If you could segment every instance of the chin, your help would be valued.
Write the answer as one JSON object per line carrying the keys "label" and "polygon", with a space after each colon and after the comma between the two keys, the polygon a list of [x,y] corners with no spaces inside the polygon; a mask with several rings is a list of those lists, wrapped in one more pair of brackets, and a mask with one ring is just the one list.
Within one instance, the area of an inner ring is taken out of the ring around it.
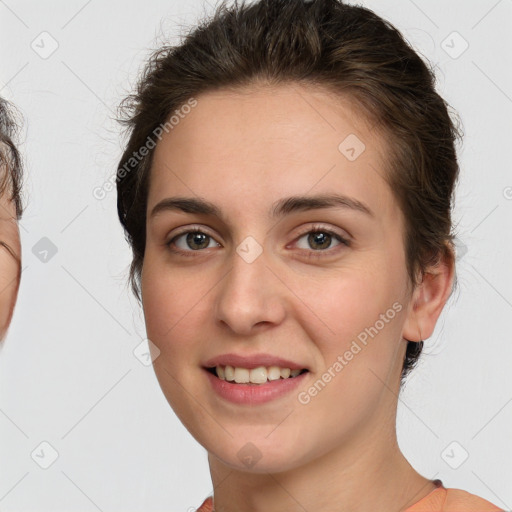
{"label": "chin", "polygon": [[305,454],[301,458],[298,449],[304,450],[304,442],[295,445],[285,444],[283,440],[278,438],[271,440],[254,436],[252,441],[250,435],[242,437],[235,437],[227,439],[220,443],[218,439],[213,439],[201,444],[205,447],[209,454],[217,459],[223,464],[234,470],[258,474],[277,473],[293,469],[304,462]]}

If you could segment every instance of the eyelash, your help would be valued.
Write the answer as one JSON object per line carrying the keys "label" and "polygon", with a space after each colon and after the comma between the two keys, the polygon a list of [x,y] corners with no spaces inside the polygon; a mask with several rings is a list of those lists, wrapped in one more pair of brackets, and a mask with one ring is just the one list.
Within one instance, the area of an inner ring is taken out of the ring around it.
{"label": "eyelash", "polygon": [[[214,238],[203,230],[197,227],[193,227],[175,235],[172,239],[164,244],[174,253],[188,257],[195,257],[194,253],[203,252],[204,250],[184,250],[172,248],[171,245],[179,238],[190,233],[202,233],[213,239]],[[342,244],[350,248],[350,241],[346,239],[337,233],[320,225],[313,225],[309,230],[304,232],[295,239],[299,240],[306,235],[313,233],[322,233],[327,234],[335,238]],[[302,251],[307,251],[307,259],[315,259],[323,257],[327,253],[332,252],[332,249],[316,250],[312,250],[302,249]]]}

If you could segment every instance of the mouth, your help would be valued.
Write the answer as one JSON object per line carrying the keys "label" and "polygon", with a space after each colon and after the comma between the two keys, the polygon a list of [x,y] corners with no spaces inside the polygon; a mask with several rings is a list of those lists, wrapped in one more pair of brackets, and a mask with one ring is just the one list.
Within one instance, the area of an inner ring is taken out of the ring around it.
{"label": "mouth", "polygon": [[292,369],[283,367],[273,366],[268,367],[262,366],[249,369],[250,368],[235,367],[228,365],[216,365],[218,366],[204,368],[210,373],[219,379],[234,384],[249,385],[260,385],[279,380],[287,380],[296,378],[301,375],[309,371],[306,369]]}

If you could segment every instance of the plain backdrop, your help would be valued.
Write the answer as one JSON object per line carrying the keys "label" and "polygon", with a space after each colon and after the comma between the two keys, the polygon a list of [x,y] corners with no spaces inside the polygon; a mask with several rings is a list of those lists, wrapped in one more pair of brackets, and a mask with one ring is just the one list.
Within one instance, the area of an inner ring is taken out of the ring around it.
{"label": "plain backdrop", "polygon": [[[136,357],[145,337],[142,313],[127,285],[130,252],[116,215],[116,194],[114,190],[98,201],[92,191],[113,177],[122,149],[121,129],[115,120],[118,103],[133,87],[148,53],[166,40],[177,43],[185,28],[213,9],[213,2],[166,0],[63,0],[45,1],[1,0],[0,5],[0,94],[16,104],[24,118],[20,146],[26,163],[25,210],[20,226],[23,252],[23,275],[13,322],[0,352],[0,509],[4,511],[193,511],[212,490],[205,451],[189,434],[166,403],[152,370]],[[466,137],[460,150],[461,178],[457,191],[456,216],[459,252],[457,267],[459,286],[446,307],[417,369],[413,372],[399,400],[398,434],[400,446],[413,466],[426,477],[441,479],[445,486],[468,490],[506,509],[512,510],[512,340],[509,323],[512,317],[512,175],[510,164],[512,104],[512,0],[376,0],[361,2],[397,26],[419,52],[437,66],[438,90],[460,115]]]}

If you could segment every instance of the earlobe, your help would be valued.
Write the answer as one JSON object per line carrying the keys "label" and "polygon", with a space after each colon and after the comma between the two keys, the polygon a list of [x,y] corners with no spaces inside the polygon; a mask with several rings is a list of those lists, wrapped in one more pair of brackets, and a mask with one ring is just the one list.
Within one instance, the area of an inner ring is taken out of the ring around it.
{"label": "earlobe", "polygon": [[416,288],[413,293],[409,306],[402,334],[403,338],[412,341],[423,341],[432,336],[438,319],[451,293],[454,279],[454,271],[455,273],[453,252],[447,251],[446,255],[435,265],[429,267],[423,275],[422,282]]}

